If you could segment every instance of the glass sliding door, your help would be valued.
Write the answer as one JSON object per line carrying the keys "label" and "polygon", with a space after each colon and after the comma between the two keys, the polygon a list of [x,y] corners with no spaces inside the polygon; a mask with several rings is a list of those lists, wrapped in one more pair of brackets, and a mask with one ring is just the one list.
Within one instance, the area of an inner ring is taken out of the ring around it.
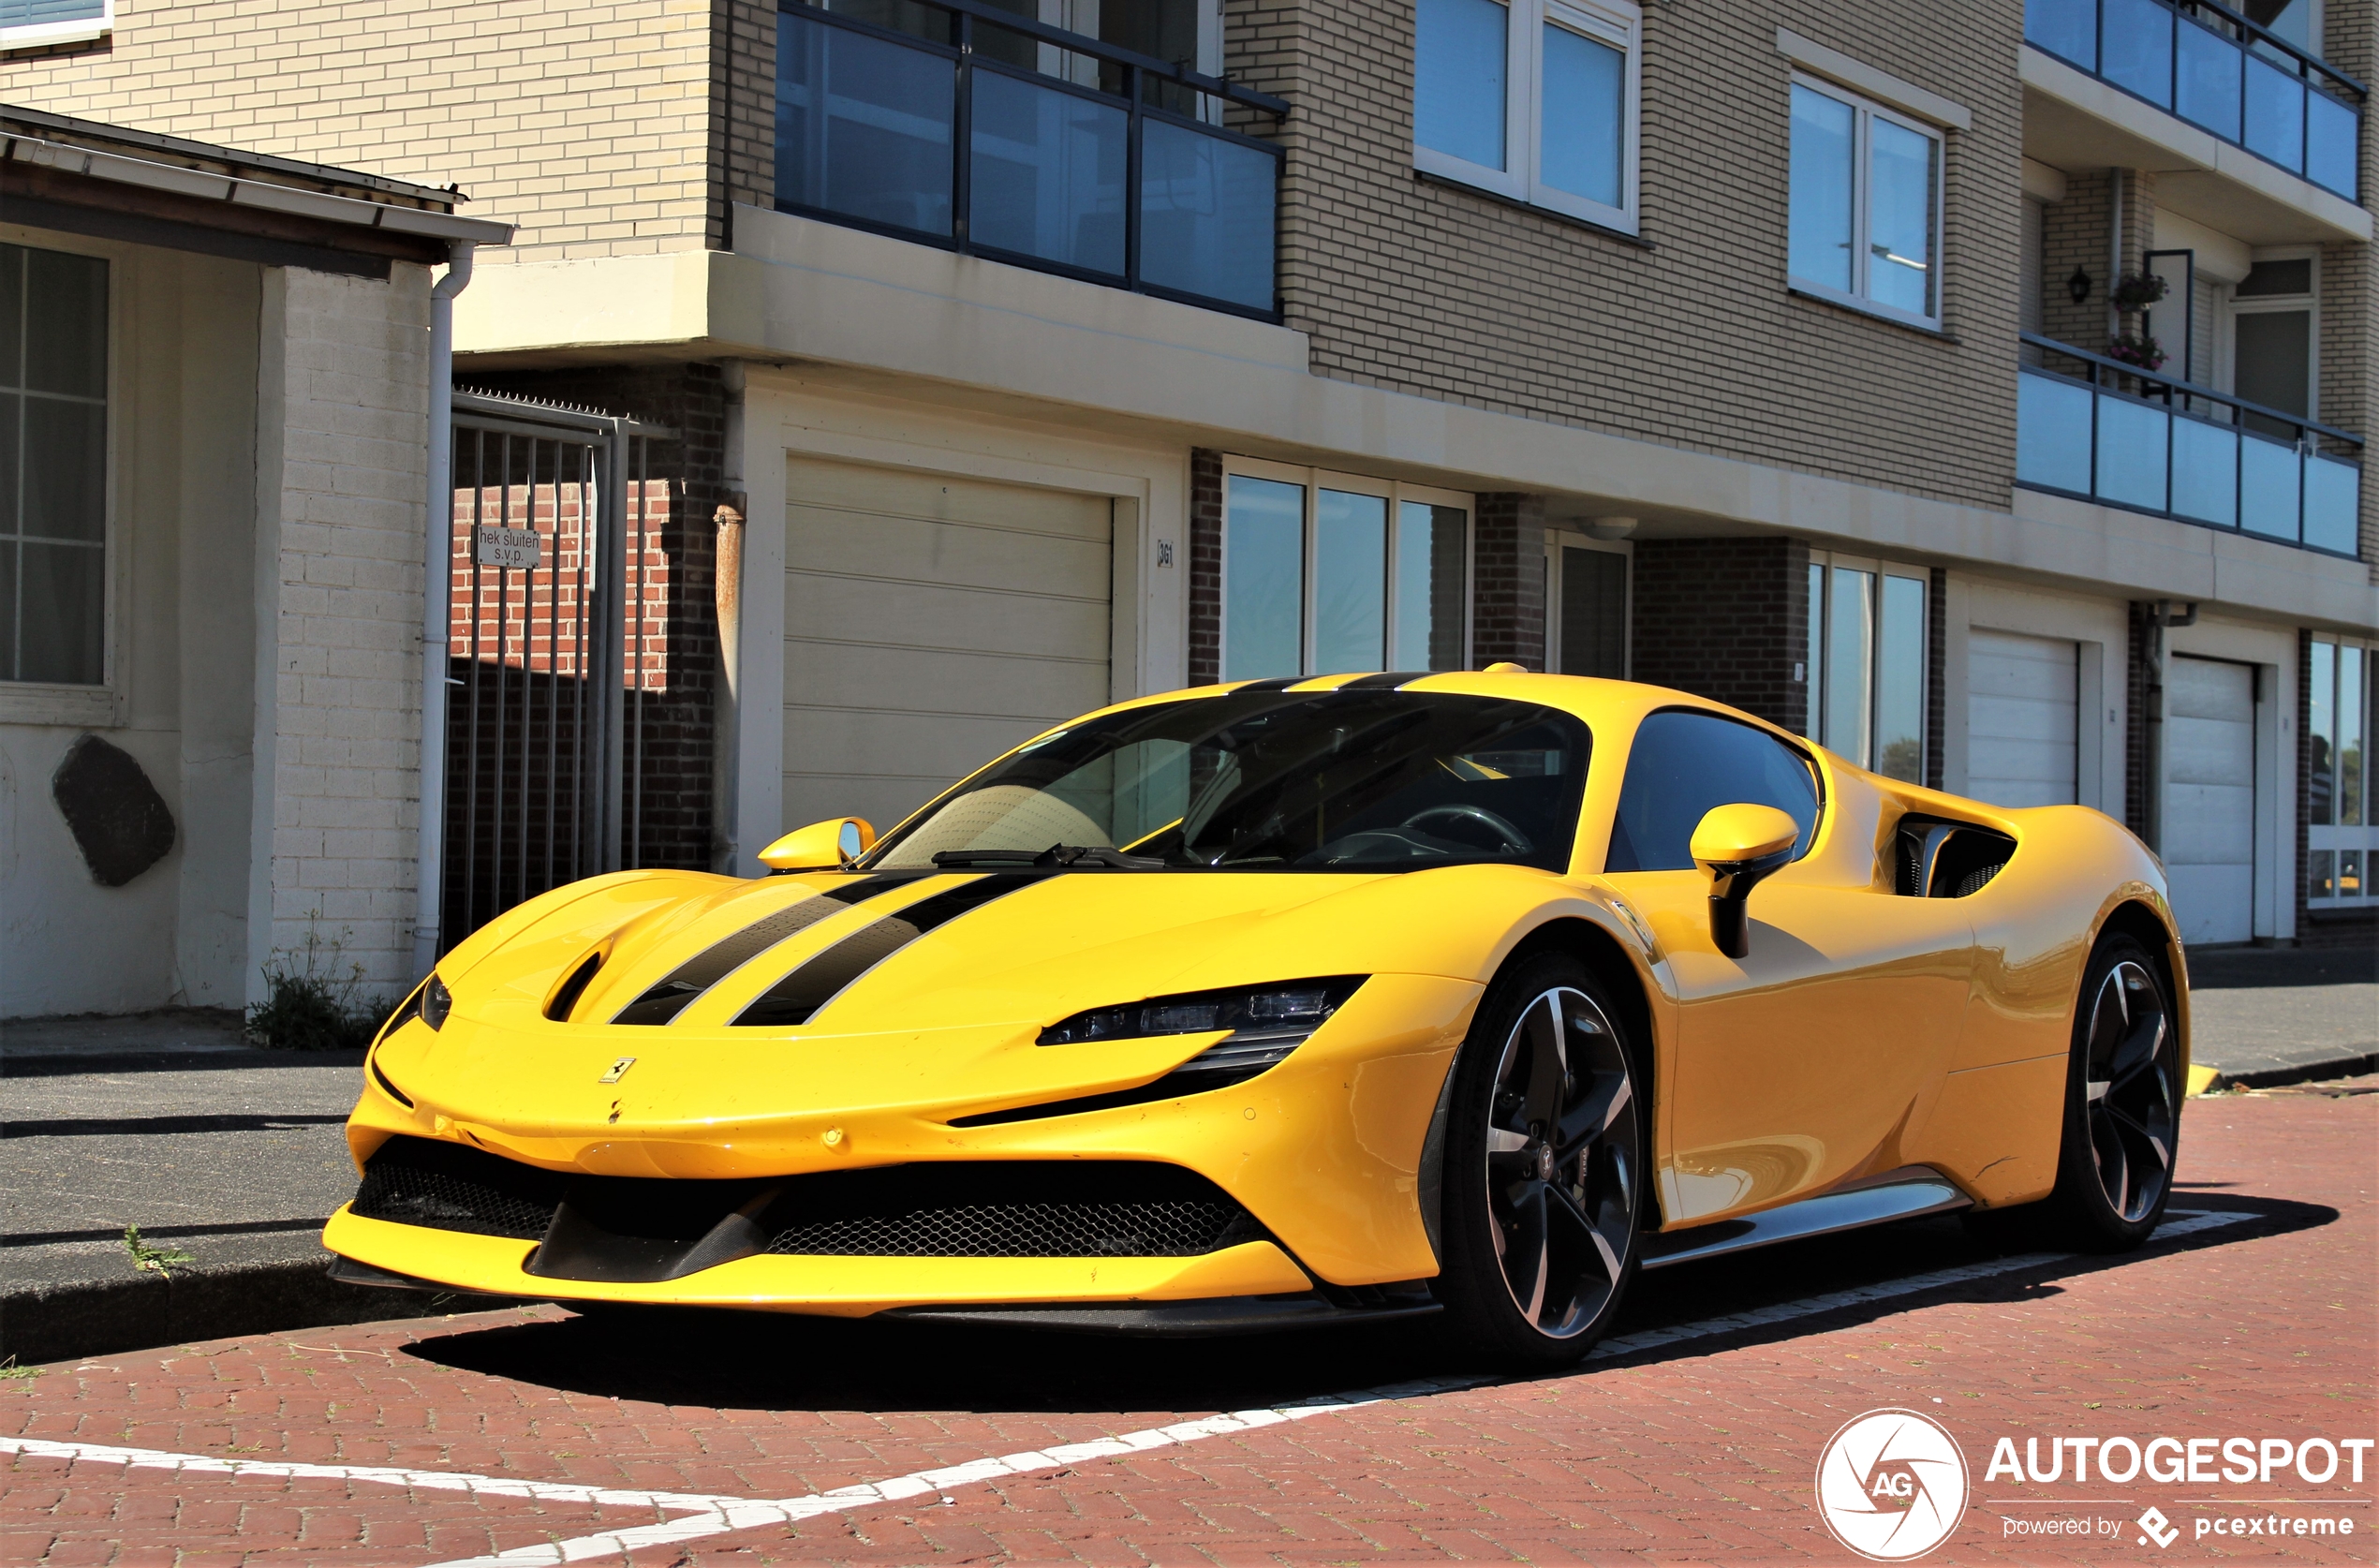
{"label": "glass sliding door", "polygon": [[1806,672],[1809,710],[1805,733],[1846,760],[1890,777],[1921,784],[1926,778],[1931,671],[1928,575],[1920,569],[1820,555],[1810,566]]}
{"label": "glass sliding door", "polygon": [[1322,489],[1316,504],[1314,559],[1315,586],[1313,671],[1317,673],[1359,673],[1385,669],[1388,502],[1385,496]]}
{"label": "glass sliding door", "polygon": [[1224,546],[1223,634],[1220,678],[1230,681],[1299,674],[1303,670],[1304,535],[1305,486],[1235,474],[1228,480]]}

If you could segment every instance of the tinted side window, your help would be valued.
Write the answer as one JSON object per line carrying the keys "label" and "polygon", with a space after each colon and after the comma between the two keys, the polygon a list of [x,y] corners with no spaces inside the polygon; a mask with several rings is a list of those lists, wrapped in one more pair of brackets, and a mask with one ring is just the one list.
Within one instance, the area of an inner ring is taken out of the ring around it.
{"label": "tinted side window", "polygon": [[1714,716],[1670,710],[1647,717],[1637,731],[1628,762],[1605,866],[1610,871],[1691,869],[1690,838],[1705,814],[1719,806],[1746,803],[1772,806],[1787,813],[1802,825],[1795,854],[1806,852],[1817,821],[1818,802],[1812,773],[1799,756],[1760,730]]}

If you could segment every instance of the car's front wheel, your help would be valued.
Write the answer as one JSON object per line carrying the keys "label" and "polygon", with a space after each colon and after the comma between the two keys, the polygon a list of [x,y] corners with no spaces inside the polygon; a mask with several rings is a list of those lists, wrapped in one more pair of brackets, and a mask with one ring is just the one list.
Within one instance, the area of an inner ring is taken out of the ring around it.
{"label": "car's front wheel", "polygon": [[1645,1192],[1646,1117],[1635,1060],[1608,999],[1582,963],[1564,954],[1544,954],[1523,961],[1491,985],[1455,1064],[1441,1179],[1443,1267],[1433,1287],[1465,1345],[1500,1365],[1532,1369],[1568,1365],[1582,1357],[1611,1323],[1635,1266]]}

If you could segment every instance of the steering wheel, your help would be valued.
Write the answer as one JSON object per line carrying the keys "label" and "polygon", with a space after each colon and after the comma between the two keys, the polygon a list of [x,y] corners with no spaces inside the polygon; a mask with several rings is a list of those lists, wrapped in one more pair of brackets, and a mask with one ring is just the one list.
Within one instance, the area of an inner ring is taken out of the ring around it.
{"label": "steering wheel", "polygon": [[1444,819],[1484,826],[1498,837],[1506,852],[1521,854],[1532,852],[1534,845],[1528,836],[1503,817],[1478,806],[1465,803],[1453,803],[1427,807],[1406,819],[1400,825],[1404,829],[1426,832],[1423,824],[1436,819]]}

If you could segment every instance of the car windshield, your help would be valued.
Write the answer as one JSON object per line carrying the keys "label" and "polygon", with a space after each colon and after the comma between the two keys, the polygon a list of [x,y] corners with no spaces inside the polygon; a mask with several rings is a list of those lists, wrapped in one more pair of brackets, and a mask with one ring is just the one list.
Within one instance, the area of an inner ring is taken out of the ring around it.
{"label": "car windshield", "polygon": [[1247,691],[1163,703],[1086,721],[1035,741],[945,794],[865,859],[868,869],[1037,864],[1093,868],[1396,871],[1472,862],[1566,868],[1591,743],[1587,727],[1573,715],[1506,699],[1374,689],[1321,693]]}

